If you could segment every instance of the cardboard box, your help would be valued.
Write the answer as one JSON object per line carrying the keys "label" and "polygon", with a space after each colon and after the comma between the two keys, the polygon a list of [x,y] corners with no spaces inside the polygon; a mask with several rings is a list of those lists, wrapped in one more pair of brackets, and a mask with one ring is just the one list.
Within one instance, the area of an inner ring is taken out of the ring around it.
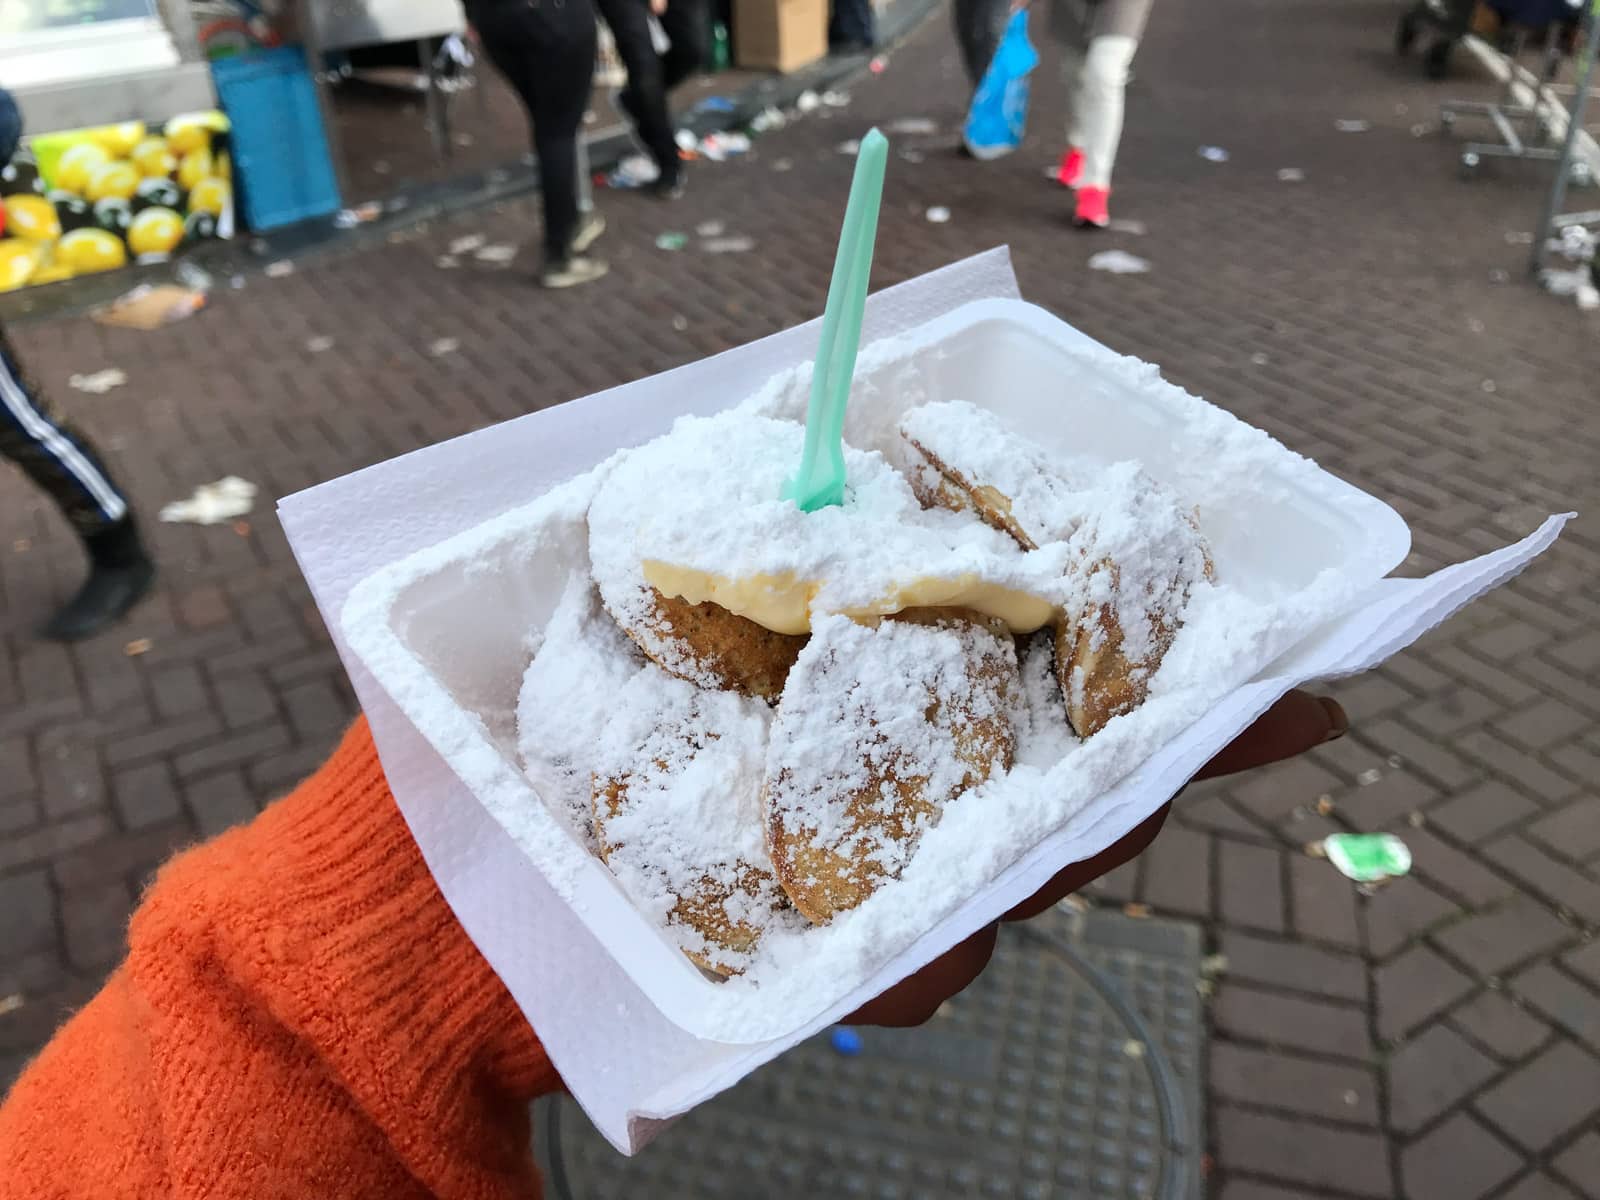
{"label": "cardboard box", "polygon": [[735,64],[741,68],[765,69],[788,73],[821,59],[827,52],[828,0],[734,0],[732,32]]}

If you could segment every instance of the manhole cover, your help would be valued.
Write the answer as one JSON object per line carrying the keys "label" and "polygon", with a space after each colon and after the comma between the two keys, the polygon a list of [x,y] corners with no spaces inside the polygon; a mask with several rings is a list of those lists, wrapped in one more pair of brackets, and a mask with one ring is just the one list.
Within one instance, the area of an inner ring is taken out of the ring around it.
{"label": "manhole cover", "polygon": [[982,978],[925,1027],[913,1030],[861,1029],[859,1055],[841,1055],[825,1034],[805,1043],[686,1116],[633,1159],[615,1153],[569,1098],[541,1101],[535,1138],[553,1198],[561,1200],[743,1200],[755,1194],[779,1200],[854,1197],[888,1200],[1093,1196],[1100,1200],[1198,1200],[1200,1128],[1199,1082],[1204,1030],[1199,996],[1200,940],[1198,927],[1101,911],[1079,914],[1059,910],[1026,925],[1004,927],[994,960]]}

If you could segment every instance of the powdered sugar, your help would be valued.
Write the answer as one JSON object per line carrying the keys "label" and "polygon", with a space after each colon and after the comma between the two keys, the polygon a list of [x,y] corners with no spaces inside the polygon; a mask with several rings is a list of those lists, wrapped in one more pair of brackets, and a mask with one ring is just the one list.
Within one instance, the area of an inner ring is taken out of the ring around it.
{"label": "powdered sugar", "polygon": [[731,412],[708,418],[685,418],[668,435],[625,456],[601,488],[591,511],[591,555],[605,604],[623,620],[649,628],[652,622],[642,563],[657,561],[726,578],[787,576],[814,584],[813,611],[871,608],[909,581],[977,579],[1042,596],[1058,589],[1064,559],[1058,555],[1026,555],[1002,536],[977,523],[924,513],[905,478],[878,453],[846,447],[847,492],[845,505],[806,514],[779,493],[799,462],[805,429],[795,422]]}

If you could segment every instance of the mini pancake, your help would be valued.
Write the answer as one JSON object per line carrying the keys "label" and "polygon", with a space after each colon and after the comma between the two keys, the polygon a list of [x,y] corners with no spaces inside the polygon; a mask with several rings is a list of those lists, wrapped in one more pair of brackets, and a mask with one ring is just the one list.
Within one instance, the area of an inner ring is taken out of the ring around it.
{"label": "mini pancake", "polygon": [[901,433],[910,453],[912,486],[925,504],[973,514],[1029,549],[1065,540],[1074,550],[1068,572],[1070,598],[1054,628],[1056,666],[1071,727],[1081,738],[1093,735],[1110,720],[1139,706],[1176,633],[1194,583],[1215,578],[1210,555],[1193,513],[1134,464],[1120,463],[1075,481],[992,413],[964,403],[939,403],[913,410],[902,420]]}
{"label": "mini pancake", "polygon": [[611,722],[601,738],[591,784],[596,851],[640,909],[662,925],[687,956],[703,968],[724,976],[741,973],[750,963],[763,934],[787,907],[783,895],[765,861],[759,798],[770,712],[764,703],[725,691],[703,690],[647,664],[616,695]]}
{"label": "mini pancake", "polygon": [[801,914],[819,924],[861,903],[886,880],[900,876],[923,831],[935,823],[948,802],[1010,767],[1015,747],[1014,723],[1022,697],[1014,642],[1003,626],[962,610],[921,610],[886,619],[873,628],[836,615],[818,619],[777,706],[768,752],[763,800],[767,843],[777,880]]}

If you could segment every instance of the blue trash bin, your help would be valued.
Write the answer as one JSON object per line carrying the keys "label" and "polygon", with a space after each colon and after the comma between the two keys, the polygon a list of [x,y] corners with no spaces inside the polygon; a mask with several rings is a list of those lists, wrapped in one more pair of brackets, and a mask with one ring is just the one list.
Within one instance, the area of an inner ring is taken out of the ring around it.
{"label": "blue trash bin", "polygon": [[303,52],[295,46],[215,60],[211,67],[220,101],[232,127],[233,166],[241,213],[248,228],[261,232],[332,213],[340,208],[341,200],[314,87]]}

